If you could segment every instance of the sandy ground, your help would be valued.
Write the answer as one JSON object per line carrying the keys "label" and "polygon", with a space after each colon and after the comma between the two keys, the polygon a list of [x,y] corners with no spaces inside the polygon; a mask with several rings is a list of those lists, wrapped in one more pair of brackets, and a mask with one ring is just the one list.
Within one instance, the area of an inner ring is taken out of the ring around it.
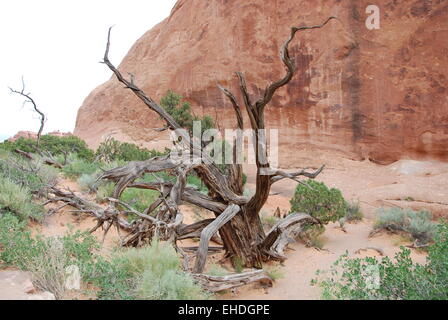
{"label": "sandy ground", "polygon": [[[388,166],[382,166],[366,161],[362,162],[322,156],[318,158],[298,158],[296,163],[302,163],[304,167],[316,168],[325,163],[329,164],[317,180],[323,181],[329,186],[339,188],[346,199],[360,202],[365,218],[361,223],[346,225],[346,234],[335,224],[328,225],[322,239],[324,251],[306,247],[300,243],[292,244],[287,252],[288,258],[283,265],[271,264],[266,267],[278,269],[282,275],[271,288],[265,289],[255,284],[233,290],[223,295],[218,295],[217,299],[320,299],[320,288],[311,285],[310,281],[315,278],[316,269],[327,270],[338,257],[347,251],[352,256],[361,256],[354,252],[361,248],[374,247],[381,249],[385,255],[392,257],[397,252],[400,245],[407,244],[406,240],[397,235],[379,234],[372,238],[368,237],[377,208],[395,206],[404,208],[423,209],[431,210],[435,216],[448,216],[448,164],[436,162],[421,162],[410,160],[402,160]],[[69,212],[69,208],[48,217],[43,226],[33,226],[33,232],[51,236],[64,234],[68,228],[87,230],[96,224],[93,219]],[[286,213],[290,210],[289,200],[293,193],[297,183],[289,180],[283,180],[273,185],[270,198],[263,208],[262,213],[266,215],[273,214],[277,208]],[[211,214],[183,204],[181,208],[185,216],[185,223],[192,223],[201,217],[212,217]],[[102,252],[107,253],[118,244],[118,234],[112,229],[105,240]],[[254,191],[255,167],[247,165],[244,170],[248,175],[247,189]],[[411,255],[415,261],[423,263],[426,255],[414,250]],[[61,183],[72,190],[79,192],[79,187],[73,182],[64,179]],[[380,255],[374,250],[362,251],[363,255]],[[0,298],[5,296],[0,275]],[[180,244],[184,246],[197,245],[197,242],[190,241]],[[94,232],[100,241],[102,238],[102,229]],[[216,262],[220,259],[219,255],[211,256],[211,261]],[[291,167],[286,171],[295,171]]]}

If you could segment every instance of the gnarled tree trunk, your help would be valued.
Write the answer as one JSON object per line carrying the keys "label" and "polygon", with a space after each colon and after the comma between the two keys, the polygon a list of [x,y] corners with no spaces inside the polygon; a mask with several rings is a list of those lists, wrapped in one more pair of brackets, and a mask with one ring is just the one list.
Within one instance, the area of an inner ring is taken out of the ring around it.
{"label": "gnarled tree trunk", "polygon": [[[144,188],[160,191],[160,197],[143,213],[135,212],[141,219],[129,227],[133,230],[129,236],[127,244],[136,245],[156,234],[166,240],[174,240],[200,236],[201,241],[197,253],[195,273],[202,273],[208,250],[208,241],[219,232],[228,257],[237,258],[247,267],[262,268],[262,262],[271,259],[284,260],[283,250],[290,236],[300,233],[304,225],[319,223],[308,214],[291,215],[281,221],[266,235],[263,228],[259,213],[268,198],[272,184],[285,178],[300,182],[299,177],[315,178],[323,168],[311,173],[304,170],[292,173],[272,169],[268,163],[266,145],[262,135],[254,134],[257,171],[255,195],[251,197],[243,197],[242,170],[241,164],[229,165],[227,174],[222,173],[209,155],[202,153],[201,144],[184,143],[192,138],[185,132],[181,133],[181,148],[189,153],[202,156],[202,162],[191,166],[186,159],[174,160],[169,157],[158,157],[140,162],[132,162],[125,166],[105,172],[100,178],[116,181],[115,198],[119,198],[125,188]],[[323,24],[310,27],[293,27],[288,38],[281,47],[281,58],[286,68],[286,75],[281,79],[268,85],[259,99],[253,102],[250,97],[243,74],[238,71],[237,76],[246,112],[250,121],[250,127],[256,132],[265,129],[264,118],[265,108],[279,88],[289,83],[296,70],[295,62],[290,58],[288,48],[296,33],[303,30],[321,28],[335,17],[330,17]],[[144,102],[147,107],[158,114],[166,123],[168,128],[172,130],[180,129],[179,124],[166,111],[133,83],[134,75],[128,81],[109,60],[110,30],[104,58],[104,62],[122,83]],[[181,200],[214,212],[216,219],[209,219],[187,226],[182,223],[183,217],[178,206]],[[153,183],[136,183],[135,180],[144,174],[170,170],[178,177],[175,184],[164,181]],[[194,170],[210,191],[206,196],[185,186],[185,178],[190,170]],[[229,99],[235,112],[238,130],[244,128],[242,109],[233,93],[218,85],[221,90]],[[117,206],[123,203],[110,199]]]}

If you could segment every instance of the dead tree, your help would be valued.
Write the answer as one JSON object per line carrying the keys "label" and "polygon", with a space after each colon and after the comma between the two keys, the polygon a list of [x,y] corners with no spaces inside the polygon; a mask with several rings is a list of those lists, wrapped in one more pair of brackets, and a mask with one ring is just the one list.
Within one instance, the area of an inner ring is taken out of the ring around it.
{"label": "dead tree", "polygon": [[[37,135],[36,142],[36,146],[32,146],[35,150],[42,158],[43,163],[58,168],[62,168],[62,165],[57,162],[49,152],[43,152],[40,148],[40,140],[44,127],[46,121],[46,117],[44,113],[39,109],[35,101],[31,96],[31,94],[25,91],[25,82],[22,76],[22,87],[20,91],[9,88],[12,93],[20,95],[26,99],[22,104],[31,103],[33,110],[37,113],[39,117],[40,125]],[[32,154],[19,149],[13,150],[20,155],[30,160],[34,160],[36,158]]]}
{"label": "dead tree", "polygon": [[11,92],[19,95],[25,98],[27,98],[26,99],[23,104],[30,103],[31,103],[34,111],[38,114],[40,122],[40,126],[37,135],[36,144],[37,148],[39,148],[40,138],[43,131],[46,119],[46,117],[44,113],[39,109],[36,103],[29,93],[26,93],[25,88],[25,83],[23,77],[22,78],[22,88],[20,91],[9,88]]}
{"label": "dead tree", "polygon": [[[279,222],[267,235],[263,229],[259,213],[268,198],[272,184],[285,178],[300,181],[299,177],[314,178],[322,171],[323,167],[313,172],[302,170],[292,173],[271,169],[267,159],[266,145],[259,135],[254,134],[257,171],[255,194],[251,197],[243,197],[242,168],[240,164],[229,165],[227,174],[223,174],[208,154],[202,153],[201,144],[186,143],[192,138],[186,133],[180,132],[180,145],[187,155],[198,155],[203,160],[199,163],[191,164],[186,157],[174,160],[169,156],[156,157],[145,161],[131,162],[125,166],[106,171],[100,178],[116,182],[114,196],[117,200],[126,188],[144,188],[160,191],[160,197],[143,213],[136,213],[140,217],[138,231],[131,235],[126,244],[135,246],[145,239],[150,239],[154,234],[154,225],[163,230],[164,240],[184,238],[188,235],[199,237],[200,241],[193,272],[202,274],[204,267],[210,239],[219,231],[228,258],[238,258],[246,267],[261,268],[263,260],[285,260],[283,250],[292,237],[299,235],[304,226],[319,223],[316,219],[305,213],[291,214]],[[293,27],[289,36],[282,46],[280,52],[281,58],[286,68],[286,76],[268,85],[261,96],[254,101],[248,91],[244,75],[240,72],[236,73],[243,98],[243,105],[250,121],[250,126],[255,132],[265,129],[264,111],[277,90],[290,82],[296,70],[296,66],[289,54],[289,46],[298,31],[322,28],[335,17],[330,17],[323,24],[314,26]],[[107,65],[121,83],[130,90],[151,110],[157,113],[166,123],[167,128],[171,130],[182,129],[172,116],[134,83],[134,75],[128,81],[122,74],[109,60],[110,38],[110,29],[103,63]],[[209,219],[187,226],[183,224],[183,217],[178,206],[181,201],[212,211],[215,215],[215,219]],[[161,172],[168,171],[178,178],[174,184],[164,181],[152,183],[140,183],[135,180],[147,173]],[[208,195],[204,195],[193,189],[186,187],[186,177],[191,171],[195,172],[209,190]],[[241,107],[233,93],[223,87],[219,86],[231,103],[237,119],[238,128],[242,130],[244,125]]]}

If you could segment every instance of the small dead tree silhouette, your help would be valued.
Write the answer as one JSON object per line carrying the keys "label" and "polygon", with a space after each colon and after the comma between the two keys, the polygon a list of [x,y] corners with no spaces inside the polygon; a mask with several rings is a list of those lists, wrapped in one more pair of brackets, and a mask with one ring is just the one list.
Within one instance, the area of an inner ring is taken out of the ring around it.
{"label": "small dead tree silhouette", "polygon": [[23,77],[22,78],[22,86],[21,91],[10,88],[11,93],[17,94],[25,98],[23,105],[27,103],[31,103],[32,105],[33,110],[38,114],[40,122],[40,126],[37,134],[36,145],[39,150],[40,138],[43,131],[46,119],[46,117],[44,113],[39,109],[36,103],[33,98],[32,98],[30,93],[26,93],[25,88],[25,83]]}
{"label": "small dead tree silhouette", "polygon": [[[127,228],[132,229],[124,241],[125,245],[137,246],[145,241],[150,241],[155,235],[164,240],[171,240],[175,245],[177,240],[189,238],[200,238],[200,242],[193,271],[199,274],[203,272],[209,248],[209,240],[219,232],[228,258],[238,258],[246,267],[261,268],[264,261],[286,259],[283,250],[290,240],[301,232],[304,226],[320,222],[305,213],[294,213],[281,220],[266,234],[263,229],[259,213],[268,198],[272,184],[286,178],[299,181],[299,177],[315,178],[320,174],[324,167],[310,173],[306,169],[291,173],[271,169],[267,159],[266,145],[256,133],[254,137],[257,170],[255,194],[251,197],[243,196],[243,172],[241,164],[233,164],[229,166],[226,174],[222,173],[214,161],[206,153],[202,153],[201,144],[188,143],[192,137],[186,132],[180,131],[181,145],[187,156],[175,161],[168,156],[160,156],[145,161],[135,162],[104,172],[99,179],[105,179],[115,182],[115,189],[111,203],[118,207],[124,207],[125,211],[132,212],[140,218]],[[296,70],[296,65],[290,57],[288,49],[296,34],[300,31],[322,28],[335,17],[330,17],[324,23],[314,26],[293,27],[288,38],[283,44],[280,51],[281,58],[286,68],[286,76],[268,85],[261,96],[256,100],[251,99],[243,72],[236,73],[243,98],[243,104],[250,120],[250,126],[255,132],[265,129],[264,111],[277,90],[290,82]],[[128,81],[109,59],[111,29],[109,29],[107,43],[103,61],[126,88],[130,90],[151,110],[157,113],[166,123],[166,127],[171,130],[182,129],[170,114],[135,84],[133,74]],[[126,188],[136,188],[154,190],[160,192],[160,197],[143,212],[138,212],[118,200]],[[189,225],[183,224],[183,216],[179,206],[182,201],[209,210],[215,214],[215,219],[208,219]],[[160,180],[149,183],[135,181],[145,174],[150,174],[162,171],[168,171],[177,178],[176,183]],[[235,113],[238,128],[242,130],[244,125],[241,107],[234,94],[224,87],[217,85],[229,99]],[[195,172],[209,190],[207,196],[192,188],[186,186],[186,177],[191,171]],[[190,154],[200,157],[203,162],[191,164]]]}

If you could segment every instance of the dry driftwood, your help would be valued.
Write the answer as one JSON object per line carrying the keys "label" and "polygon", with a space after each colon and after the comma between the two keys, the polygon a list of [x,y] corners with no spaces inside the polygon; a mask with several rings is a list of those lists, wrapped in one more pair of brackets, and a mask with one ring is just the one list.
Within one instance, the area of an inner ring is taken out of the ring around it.
{"label": "dry driftwood", "polygon": [[200,283],[203,287],[209,291],[213,292],[217,292],[225,290],[242,286],[250,283],[257,282],[262,282],[268,286],[272,286],[273,282],[272,278],[263,270],[254,270],[247,272],[222,276],[212,276],[204,274],[192,274],[193,278]]}
{"label": "dry driftwood", "polygon": [[[43,163],[47,165],[52,166],[57,168],[62,169],[62,165],[56,161],[50,158],[45,158],[45,156],[42,160]],[[15,150],[13,151],[29,160],[35,160],[35,158],[33,154],[29,153],[19,149],[13,149]]]}
{"label": "dry driftwood", "polygon": [[301,213],[294,213],[287,216],[283,219],[277,222],[271,229],[262,244],[262,246],[268,256],[275,260],[284,261],[286,258],[284,254],[284,250],[289,243],[294,242],[303,230],[304,227],[308,225],[319,224],[319,222],[314,218],[307,214]]}

